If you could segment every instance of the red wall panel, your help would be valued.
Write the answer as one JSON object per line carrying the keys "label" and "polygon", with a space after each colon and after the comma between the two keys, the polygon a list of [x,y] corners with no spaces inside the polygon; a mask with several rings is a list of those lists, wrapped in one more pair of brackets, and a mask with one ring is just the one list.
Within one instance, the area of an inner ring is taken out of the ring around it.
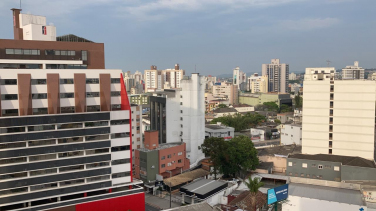
{"label": "red wall panel", "polygon": [[76,205],[76,211],[130,211],[128,210],[135,211],[145,211],[145,198],[144,193],[140,193],[138,194],[130,195],[126,196],[109,199],[108,199]]}

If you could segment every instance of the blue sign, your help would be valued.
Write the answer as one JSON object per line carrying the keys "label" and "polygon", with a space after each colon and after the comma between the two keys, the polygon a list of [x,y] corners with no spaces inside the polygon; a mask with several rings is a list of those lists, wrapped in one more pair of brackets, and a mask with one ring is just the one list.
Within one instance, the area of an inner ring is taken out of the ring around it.
{"label": "blue sign", "polygon": [[286,184],[272,189],[269,189],[267,192],[267,203],[268,205],[279,201],[287,199],[288,195],[288,184]]}

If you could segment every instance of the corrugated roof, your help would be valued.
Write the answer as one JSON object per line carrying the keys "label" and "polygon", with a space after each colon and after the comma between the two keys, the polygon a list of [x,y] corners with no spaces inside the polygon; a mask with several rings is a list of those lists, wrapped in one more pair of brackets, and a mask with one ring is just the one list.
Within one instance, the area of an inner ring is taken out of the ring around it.
{"label": "corrugated roof", "polygon": [[302,147],[298,145],[296,145],[292,144],[294,145],[287,145],[271,147],[257,149],[258,153],[258,156],[267,156],[265,155],[271,156],[280,155],[284,156],[288,156],[290,154],[302,153]]}
{"label": "corrugated roof", "polygon": [[289,183],[289,195],[307,198],[309,198],[327,201],[350,204],[358,205],[362,206],[365,205],[362,199],[361,192],[358,190],[353,190],[337,188],[303,184],[293,183]]}
{"label": "corrugated roof", "polygon": [[[245,191],[239,195],[228,204],[230,205],[237,206],[241,209],[244,205],[246,210],[253,211],[255,210],[253,204],[252,206],[251,193],[250,191]],[[256,196],[256,199],[257,207],[262,207],[265,203],[266,205],[266,195],[265,195],[259,191]]]}
{"label": "corrugated roof", "polygon": [[324,161],[333,162],[338,162],[343,164],[341,165],[356,166],[361,167],[376,168],[374,161],[365,159],[360,157],[348,156],[333,155],[327,154],[317,154],[313,155],[305,154],[294,154],[289,156],[289,158],[301,159],[312,160]]}
{"label": "corrugated roof", "polygon": [[202,177],[209,175],[210,172],[203,169],[195,169],[197,170],[190,171],[173,177],[169,178],[163,180],[165,184],[172,187],[186,183]]}

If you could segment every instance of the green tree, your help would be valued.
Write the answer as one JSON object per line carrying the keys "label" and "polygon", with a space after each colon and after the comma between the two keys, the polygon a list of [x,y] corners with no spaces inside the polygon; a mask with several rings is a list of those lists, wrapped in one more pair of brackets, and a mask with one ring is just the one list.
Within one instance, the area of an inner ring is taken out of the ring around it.
{"label": "green tree", "polygon": [[210,159],[213,165],[214,171],[211,173],[214,173],[215,179],[217,179],[217,172],[218,172],[220,168],[220,164],[221,156],[223,156],[223,153],[225,150],[226,145],[224,140],[223,138],[211,137],[206,139],[205,139],[203,144],[200,147],[200,148],[205,155],[206,157],[210,157]]}
{"label": "green tree", "polygon": [[272,111],[277,112],[279,111],[279,106],[274,102],[264,102],[263,104],[268,111]]}
{"label": "green tree", "polygon": [[291,110],[292,110],[290,106],[283,104],[280,106],[280,113],[291,112]]}
{"label": "green tree", "polygon": [[295,106],[295,108],[302,108],[303,100],[299,93],[295,96],[294,100]]}
{"label": "green tree", "polygon": [[275,119],[274,122],[278,124],[281,124],[281,121],[279,119]]}
{"label": "green tree", "polygon": [[227,108],[228,106],[224,104],[220,104],[219,103],[218,108]]}
{"label": "green tree", "polygon": [[251,194],[251,203],[254,208],[254,210],[257,210],[256,203],[256,198],[258,191],[259,193],[259,188],[263,186],[265,184],[259,180],[261,179],[257,177],[256,177],[252,180],[250,176],[248,179],[248,183],[246,180],[245,183],[249,190]]}
{"label": "green tree", "polygon": [[229,115],[227,115],[213,119],[211,122],[213,124],[220,122],[225,125],[234,128],[236,132],[253,127],[257,126],[258,125],[262,122],[266,121],[266,118],[262,115],[255,113],[248,113],[244,115],[239,114]]}

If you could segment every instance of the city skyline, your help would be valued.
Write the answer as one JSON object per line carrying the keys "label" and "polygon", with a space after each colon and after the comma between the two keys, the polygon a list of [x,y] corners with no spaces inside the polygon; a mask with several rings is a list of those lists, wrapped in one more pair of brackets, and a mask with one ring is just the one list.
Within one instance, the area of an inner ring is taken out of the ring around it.
{"label": "city skyline", "polygon": [[[372,1],[362,1],[361,5],[357,1],[349,0],[316,1],[306,0],[254,1],[188,1],[184,0],[172,2],[165,0],[151,1],[120,1],[114,0],[76,1],[68,0],[63,2],[36,0],[22,2],[22,12],[48,16],[48,22],[58,27],[57,35],[74,34],[98,42],[105,43],[106,68],[112,69],[119,68],[125,71],[143,71],[156,64],[161,69],[172,68],[176,62],[190,74],[196,71],[204,75],[219,75],[229,73],[237,66],[246,73],[261,72],[261,65],[267,63],[274,58],[278,58],[290,65],[290,72],[304,72],[305,67],[314,67],[327,66],[326,60],[332,60],[331,66],[339,70],[357,60],[363,68],[374,68],[372,38],[375,21],[369,18],[376,3]],[[0,24],[4,27],[0,32],[0,37],[4,39],[12,39],[11,7],[19,7],[19,1],[4,0],[0,2]]]}

